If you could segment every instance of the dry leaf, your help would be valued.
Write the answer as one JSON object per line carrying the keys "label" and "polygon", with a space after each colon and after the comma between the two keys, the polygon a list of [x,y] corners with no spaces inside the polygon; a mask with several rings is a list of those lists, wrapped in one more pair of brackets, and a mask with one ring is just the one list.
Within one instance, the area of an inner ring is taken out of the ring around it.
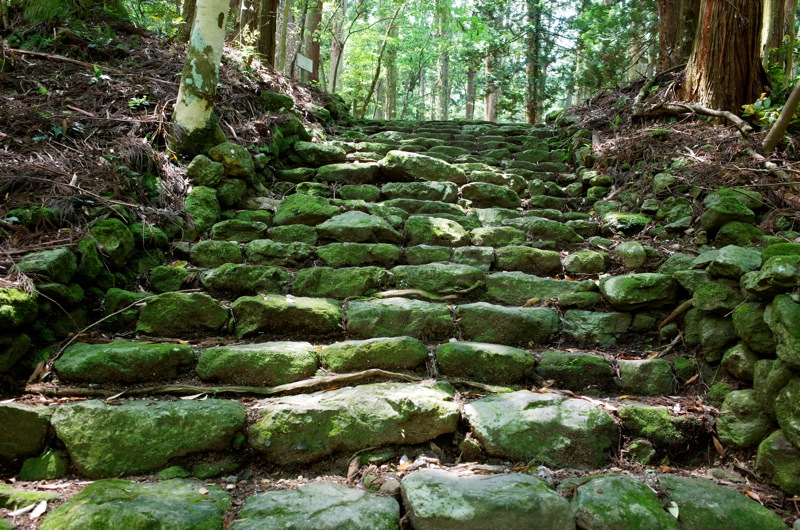
{"label": "dry leaf", "polygon": [[529,307],[534,306],[540,302],[540,298],[532,298],[528,300],[523,304],[523,307]]}
{"label": "dry leaf", "polygon": [[29,512],[33,510],[36,506],[36,504],[32,504],[8,513],[8,516],[12,517],[12,518]]}
{"label": "dry leaf", "polygon": [[104,401],[107,403],[115,400],[122,396],[126,391],[123,391],[109,397]]}
{"label": "dry leaf", "polygon": [[726,450],[717,438],[717,437],[712,435],[712,438],[714,446],[717,451],[721,456],[725,456]]}
{"label": "dry leaf", "polygon": [[755,492],[751,490],[745,490],[745,494],[750,498],[763,505],[763,503],[760,498],[760,496]]}
{"label": "dry leaf", "polygon": [[200,487],[198,491],[201,495],[206,495],[210,492],[204,487]]}
{"label": "dry leaf", "polygon": [[672,501],[668,507],[667,508],[668,512],[675,518],[678,519],[679,515],[679,508],[675,501]]}
{"label": "dry leaf", "polygon": [[46,512],[47,508],[47,501],[41,501],[30,514],[29,517],[31,520],[36,519],[42,516]]}
{"label": "dry leaf", "polygon": [[201,393],[193,395],[180,397],[181,400],[195,400],[205,395],[205,393]]}
{"label": "dry leaf", "polygon": [[682,385],[685,387],[687,387],[695,383],[699,378],[700,374],[696,374],[688,380]]}
{"label": "dry leaf", "polygon": [[361,466],[361,462],[360,457],[356,456],[350,462],[348,468],[347,477],[347,481],[352,483]]}

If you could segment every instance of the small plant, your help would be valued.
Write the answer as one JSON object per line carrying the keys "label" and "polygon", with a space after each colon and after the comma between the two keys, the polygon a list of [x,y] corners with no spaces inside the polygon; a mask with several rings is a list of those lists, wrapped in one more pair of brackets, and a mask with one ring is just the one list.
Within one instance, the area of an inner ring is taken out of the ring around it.
{"label": "small plant", "polygon": [[147,98],[147,95],[142,95],[144,96],[130,98],[128,102],[128,107],[132,110],[137,110],[151,106]]}

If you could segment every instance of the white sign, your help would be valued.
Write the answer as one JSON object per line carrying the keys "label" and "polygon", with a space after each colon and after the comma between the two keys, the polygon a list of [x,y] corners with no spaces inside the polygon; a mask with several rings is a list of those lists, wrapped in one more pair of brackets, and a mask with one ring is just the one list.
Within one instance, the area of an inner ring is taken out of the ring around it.
{"label": "white sign", "polygon": [[298,53],[296,57],[296,65],[300,68],[308,72],[313,73],[313,63],[312,59]]}

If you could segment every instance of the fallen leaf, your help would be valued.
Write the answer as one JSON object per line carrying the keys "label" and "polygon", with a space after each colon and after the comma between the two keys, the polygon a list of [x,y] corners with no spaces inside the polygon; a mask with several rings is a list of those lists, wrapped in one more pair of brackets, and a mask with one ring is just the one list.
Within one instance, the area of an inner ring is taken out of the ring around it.
{"label": "fallen leaf", "polygon": [[30,514],[29,517],[31,520],[36,519],[42,516],[46,512],[47,508],[47,501],[41,501]]}
{"label": "fallen leaf", "polygon": [[180,397],[181,400],[194,400],[199,398],[205,395],[205,393],[200,393],[193,395]]}
{"label": "fallen leaf", "polygon": [[205,487],[201,487],[200,489],[199,487],[198,493],[200,493],[202,495],[206,495],[210,492]]}
{"label": "fallen leaf", "polygon": [[529,307],[534,306],[540,302],[540,298],[532,298],[528,300],[523,304],[523,307]]}
{"label": "fallen leaf", "polygon": [[685,387],[687,387],[695,383],[699,378],[700,374],[696,374],[688,380],[682,385]]}
{"label": "fallen leaf", "polygon": [[668,512],[675,518],[678,519],[679,515],[679,508],[675,501],[672,501],[668,507],[667,508]]}
{"label": "fallen leaf", "polygon": [[125,393],[127,391],[123,391],[111,396],[104,401],[107,403],[113,401],[117,399]]}
{"label": "fallen leaf", "polygon": [[26,513],[32,511],[36,506],[36,504],[32,504],[8,513],[8,516],[12,517],[12,518]]}
{"label": "fallen leaf", "polygon": [[750,490],[745,490],[745,494],[750,498],[763,505],[763,503],[760,498],[760,496],[756,493]]}
{"label": "fallen leaf", "polygon": [[726,450],[717,438],[717,437],[712,435],[712,438],[714,446],[717,451],[721,456],[725,456]]}
{"label": "fallen leaf", "polygon": [[360,457],[356,456],[350,462],[348,467],[347,478],[348,483],[353,481],[361,466],[361,461]]}

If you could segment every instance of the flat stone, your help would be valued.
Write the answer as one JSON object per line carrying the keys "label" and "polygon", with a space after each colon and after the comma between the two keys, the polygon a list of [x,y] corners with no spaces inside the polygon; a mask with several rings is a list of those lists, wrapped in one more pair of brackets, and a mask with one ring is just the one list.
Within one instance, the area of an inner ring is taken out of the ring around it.
{"label": "flat stone", "polygon": [[481,182],[472,182],[461,187],[460,191],[463,198],[472,202],[477,207],[499,207],[512,209],[520,207],[521,203],[519,196],[510,188],[493,184]]}
{"label": "flat stone", "polygon": [[338,183],[345,182],[359,184],[363,184],[372,182],[378,173],[379,167],[377,163],[373,162],[360,163],[359,161],[352,163],[341,163],[325,165],[318,168],[316,175],[317,179],[323,182],[331,183],[333,182]]}
{"label": "flat stone", "polygon": [[752,530],[757,528],[761,530],[788,530],[779,515],[746,496],[718,485],[710,480],[695,478],[686,478],[664,474],[659,477],[661,489],[665,491],[669,499],[678,505],[680,527],[686,530]]}
{"label": "flat stone", "polygon": [[[43,279],[49,280],[56,283],[67,284],[78,269],[77,259],[73,253],[67,248],[58,248],[56,249],[40,251],[28,254],[15,264],[17,269],[27,275]],[[130,240],[130,252],[133,252],[133,239],[131,235]]]}
{"label": "flat stone", "polygon": [[228,318],[228,310],[221,306],[217,300],[204,293],[183,293],[169,292],[157,296],[146,301],[144,306],[141,310],[136,330],[147,335],[164,337],[183,336],[203,332],[217,332],[227,324]]}
{"label": "flat stone", "polygon": [[387,221],[380,217],[356,211],[350,211],[334,217],[317,226],[317,234],[320,239],[349,243],[385,243],[398,244],[402,242],[403,238]]}
{"label": "flat stone", "polygon": [[330,267],[347,267],[380,266],[386,268],[390,268],[399,262],[402,256],[402,250],[395,245],[379,243],[375,244],[363,243],[332,243],[318,248],[317,253],[324,264]]}
{"label": "flat stone", "polygon": [[470,246],[472,247],[458,247],[453,249],[453,260],[454,264],[467,265],[477,268],[482,272],[487,272],[492,268],[495,258],[494,248],[490,247]]}
{"label": "flat stone", "polygon": [[102,383],[106,382],[127,384],[174,379],[180,373],[194,366],[196,357],[188,344],[115,341],[105,344],[77,343],[69,346],[55,362],[54,368],[63,382]]}
{"label": "flat stone", "polygon": [[480,530],[490,528],[500,528],[511,530],[536,528],[543,530],[573,530],[575,526],[568,502],[549,487],[547,483],[537,478],[522,474],[481,475],[459,476],[441,469],[422,469],[406,476],[402,482],[401,491],[409,519],[415,530]]}
{"label": "flat stone", "polygon": [[257,292],[262,293],[283,293],[287,292],[292,276],[282,268],[258,265],[234,264],[225,264],[219,267],[205,271],[200,274],[200,279],[204,288],[214,293],[224,293],[241,294]]}
{"label": "flat stone", "polygon": [[338,188],[336,196],[346,200],[362,200],[366,202],[377,202],[380,198],[380,188],[374,185],[368,184],[363,184],[359,185],[345,185]]}
{"label": "flat stone", "polygon": [[677,519],[665,511],[657,494],[647,486],[633,478],[615,475],[607,475],[592,479],[578,487],[571,503],[576,522],[579,528],[587,530],[678,530],[682,528]]}
{"label": "flat stone", "polygon": [[600,290],[605,299],[617,310],[629,310],[664,306],[675,302],[677,283],[671,276],[655,273],[643,273],[607,277],[600,282]]}
{"label": "flat stone", "polygon": [[249,263],[255,265],[275,266],[279,267],[296,268],[301,267],[309,263],[314,258],[314,249],[306,243],[299,242],[287,243],[282,243],[266,239],[263,240],[255,240],[245,245],[245,254]]}
{"label": "flat stone", "polygon": [[177,530],[214,530],[222,527],[224,514],[231,505],[230,496],[218,486],[196,481],[177,479],[153,483],[141,483],[116,479],[98,480],[87,486],[71,499],[46,516],[40,528],[44,530],[82,530],[92,528],[166,528]]}
{"label": "flat stone", "polygon": [[510,173],[502,173],[491,171],[478,171],[470,173],[470,181],[474,183],[486,183],[506,187],[514,191],[515,193],[520,194],[524,192],[527,186],[527,181],[521,176]]}
{"label": "flat stone", "polygon": [[[5,508],[11,510],[22,508],[45,501],[50,502],[61,499],[62,494],[52,491],[40,491],[13,487],[12,484],[0,483],[0,508]],[[15,527],[9,524],[8,529],[13,530]]]}
{"label": "flat stone", "polygon": [[388,370],[402,370],[420,368],[428,359],[428,350],[424,343],[414,338],[401,336],[402,337],[382,337],[364,340],[354,340],[339,342],[325,346],[319,353],[322,366],[327,369],[334,372],[341,372],[365,370],[374,368]]}
{"label": "flat stone", "polygon": [[400,508],[398,502],[391,497],[379,496],[372,493],[327,482],[315,482],[303,485],[298,488],[264,492],[249,497],[239,513],[236,522],[231,526],[231,530],[257,530],[269,528],[287,528],[313,530],[336,530],[345,528],[349,530],[394,530],[400,527]]}
{"label": "flat stone", "polygon": [[380,162],[381,173],[390,179],[450,182],[460,185],[466,184],[467,179],[466,174],[459,168],[441,160],[425,155],[400,151],[390,151]]}
{"label": "flat stone", "polygon": [[360,267],[342,268],[314,267],[300,270],[296,273],[291,292],[296,296],[331,298],[344,299],[350,297],[368,296],[385,289],[394,283],[390,273],[381,267]]}
{"label": "flat stone", "polygon": [[503,221],[503,225],[517,228],[523,231],[531,238],[541,240],[547,240],[565,244],[579,243],[583,241],[583,237],[579,235],[570,227],[562,223],[541,217],[523,217],[525,218],[511,219]]}
{"label": "flat stone", "polygon": [[346,158],[346,151],[340,147],[324,144],[320,144],[304,141],[297,141],[292,146],[292,152],[289,156],[292,161],[301,166],[318,168],[326,165],[345,162]]}
{"label": "flat stone", "polygon": [[559,319],[555,311],[547,308],[533,307],[508,307],[495,305],[483,302],[457,306],[455,312],[464,340],[516,346],[528,346],[547,344],[559,330]]}
{"label": "flat stone", "polygon": [[342,332],[342,316],[340,304],[336,301],[322,298],[297,297],[290,295],[271,295],[239,297],[232,305],[233,314],[236,322],[236,334],[239,339],[262,333],[277,335],[299,334],[303,336],[327,336]]}
{"label": "flat stone", "polygon": [[339,208],[331,205],[327,199],[304,194],[296,194],[290,195],[281,201],[275,214],[273,221],[276,226],[296,224],[312,225],[316,225],[325,221],[341,213]]}
{"label": "flat stone", "polygon": [[758,270],[762,265],[761,251],[751,248],[745,248],[733,245],[729,245],[720,249],[718,254],[714,258],[708,266],[707,271],[711,274],[717,277],[727,278],[738,280],[745,273]]}
{"label": "flat stone", "polygon": [[112,405],[94,400],[61,405],[52,416],[52,424],[59,439],[63,442],[70,454],[74,465],[81,474],[94,478],[145,473],[165,466],[171,458],[207,451],[221,451],[231,449],[235,434],[243,429],[246,423],[244,408],[238,402],[212,399],[200,401],[178,401],[172,402],[147,400],[116,402]]}
{"label": "flat stone", "polygon": [[555,251],[545,250],[522,246],[505,246],[497,250],[497,256],[496,265],[497,269],[504,271],[515,271],[538,276],[550,276],[561,272],[562,265],[559,253]]}
{"label": "flat stone", "polygon": [[450,247],[458,247],[470,245],[470,240],[469,233],[457,222],[443,218],[423,216],[410,216],[405,224],[405,230],[408,234],[410,246],[417,245],[436,245]]}
{"label": "flat stone", "polygon": [[619,408],[618,414],[623,423],[624,429],[630,436],[644,438],[659,448],[685,450],[686,445],[693,441],[698,432],[706,433],[706,427],[696,418],[689,416],[673,415],[668,407],[660,406],[636,405],[627,405]]}
{"label": "flat stone", "polygon": [[598,346],[606,348],[615,345],[624,335],[630,331],[633,316],[629,313],[617,312],[601,312],[577,310],[569,310],[564,313],[563,333],[565,338],[573,341],[582,346]]}
{"label": "flat stone", "polygon": [[392,444],[415,444],[429,441],[443,434],[455,432],[460,412],[449,386],[441,384],[428,385],[420,384],[379,383],[350,387],[304,395],[267,399],[259,402],[260,419],[248,429],[251,448],[264,454],[269,461],[285,465],[308,463],[338,452],[350,453],[368,448]]}
{"label": "flat stone", "polygon": [[532,299],[546,300],[551,299],[556,299],[562,296],[576,292],[597,290],[592,281],[578,282],[563,280],[558,280],[514,271],[516,272],[501,272],[490,274],[486,277],[487,295],[491,301],[512,305],[522,306]]}
{"label": "flat stone", "polygon": [[744,274],[740,281],[742,290],[757,297],[770,299],[776,295],[790,291],[800,282],[800,256],[793,255],[787,256],[778,255],[766,260],[763,264],[760,271],[754,271]]}
{"label": "flat stone", "polygon": [[523,382],[529,379],[534,375],[535,363],[534,357],[525,350],[502,345],[470,342],[450,342],[438,346],[436,350],[436,359],[440,373],[449,377],[460,378],[497,384],[509,384]]}
{"label": "flat stone", "polygon": [[715,204],[707,208],[705,212],[699,217],[697,221],[700,227],[711,235],[715,235],[722,226],[730,222],[740,222],[749,224],[753,224],[755,217],[755,213],[736,198],[727,196],[729,197],[723,197]]}
{"label": "flat stone", "polygon": [[195,243],[191,248],[189,261],[197,267],[206,268],[213,268],[218,267],[227,263],[242,263],[243,259],[242,251],[237,243],[233,241],[206,240]]}
{"label": "flat stone", "polygon": [[525,390],[510,393],[493,395],[469,403],[464,406],[464,412],[475,436],[482,444],[489,455],[527,462],[537,460],[549,467],[584,468],[597,468],[606,465],[609,460],[608,452],[618,443],[619,430],[611,417],[600,407],[585,400],[569,398],[553,393],[535,393]]}
{"label": "flat stone", "polygon": [[484,227],[501,226],[503,221],[510,219],[515,219],[521,217],[520,212],[515,210],[500,208],[475,208],[469,214],[476,216]]}
{"label": "flat stone", "polygon": [[458,198],[458,186],[450,182],[421,182],[399,183],[385,183],[381,189],[381,195],[388,199],[410,199],[430,201],[437,201],[447,203],[455,203]]}
{"label": "flat stone", "polygon": [[438,294],[448,294],[473,288],[484,281],[484,275],[482,271],[474,267],[452,263],[433,263],[422,265],[403,265],[395,267],[391,271],[395,278],[397,289],[413,289]]}
{"label": "flat stone", "polygon": [[576,253],[571,254],[564,258],[563,263],[565,271],[571,274],[588,274],[592,275],[605,273],[608,268],[609,257],[607,253],[588,250],[583,250]]}
{"label": "flat stone", "polygon": [[620,374],[617,383],[623,393],[647,396],[664,395],[671,395],[676,384],[675,378],[672,371],[672,365],[665,359],[621,359],[617,361]]}
{"label": "flat stone", "polygon": [[318,365],[316,348],[307,342],[264,342],[266,343],[243,344],[208,348],[203,350],[196,368],[198,376],[204,381],[236,385],[261,386],[275,386],[309,378],[314,375]]}
{"label": "flat stone", "polygon": [[614,371],[610,362],[605,357],[584,353],[573,353],[561,351],[543,351],[539,356],[539,361],[536,367],[536,373],[545,380],[553,380],[555,388],[561,388],[577,392],[590,389],[606,390],[611,388],[613,384]]}
{"label": "flat stone", "polygon": [[216,240],[233,241],[245,243],[258,239],[264,238],[266,234],[268,226],[261,222],[254,222],[236,219],[229,219],[231,220],[222,221],[213,225],[211,231],[211,237]]}
{"label": "flat stone", "polygon": [[383,201],[381,204],[386,207],[398,208],[406,212],[411,215],[432,215],[436,216],[443,215],[452,215],[460,217],[466,215],[464,210],[460,205],[450,203],[432,200],[422,200],[407,198],[397,198]]}
{"label": "flat stone", "polygon": [[355,338],[365,339],[379,337],[409,336],[424,340],[439,341],[451,337],[455,332],[454,323],[449,309],[446,305],[401,298],[385,298],[387,299],[348,302],[346,309],[347,321],[347,333]]}
{"label": "flat stone", "polygon": [[14,468],[22,464],[21,459],[39,454],[45,446],[50,428],[50,419],[53,409],[45,406],[36,406],[13,403],[2,403],[0,407],[0,424],[4,426],[0,433],[0,463],[7,463],[14,462]]}

